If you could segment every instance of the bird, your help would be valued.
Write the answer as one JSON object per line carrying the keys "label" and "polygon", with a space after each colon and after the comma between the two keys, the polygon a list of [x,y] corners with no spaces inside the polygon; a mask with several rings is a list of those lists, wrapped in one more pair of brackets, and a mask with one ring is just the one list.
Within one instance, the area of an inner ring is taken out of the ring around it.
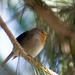
{"label": "bird", "polygon": [[[19,35],[16,39],[18,42],[23,48],[26,52],[34,58],[40,53],[44,46],[46,39],[47,35],[46,31],[41,28],[36,28],[38,27],[34,28]],[[16,48],[14,46],[13,49],[11,53],[9,55],[3,62],[1,65],[2,66],[4,66],[7,61],[12,57],[17,58],[15,57],[21,56],[18,50],[14,49]]]}

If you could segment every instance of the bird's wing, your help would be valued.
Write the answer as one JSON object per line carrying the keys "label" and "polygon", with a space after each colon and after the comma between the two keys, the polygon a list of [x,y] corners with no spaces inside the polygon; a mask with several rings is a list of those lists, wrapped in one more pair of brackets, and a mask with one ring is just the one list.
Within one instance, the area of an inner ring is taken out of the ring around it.
{"label": "bird's wing", "polygon": [[16,39],[20,44],[22,42],[25,37],[26,39],[26,37],[28,33],[29,32],[25,32],[23,33],[16,38]]}
{"label": "bird's wing", "polygon": [[20,44],[24,39],[28,40],[31,39],[34,34],[33,35],[29,32],[31,31],[27,31],[23,33],[16,38],[16,39]]}

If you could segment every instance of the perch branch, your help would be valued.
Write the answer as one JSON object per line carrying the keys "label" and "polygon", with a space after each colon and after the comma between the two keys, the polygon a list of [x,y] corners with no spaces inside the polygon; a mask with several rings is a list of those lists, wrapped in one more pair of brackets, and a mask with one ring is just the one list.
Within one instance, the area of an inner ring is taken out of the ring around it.
{"label": "perch branch", "polygon": [[11,32],[8,28],[0,16],[0,23],[1,27],[2,27],[9,37],[11,41],[16,49],[16,50],[20,51],[21,56],[23,57],[30,63],[37,68],[42,70],[43,71],[47,72],[49,75],[59,75],[57,74],[51,70],[49,69],[48,69],[41,64],[35,60],[27,53],[25,51],[17,41],[14,37]]}

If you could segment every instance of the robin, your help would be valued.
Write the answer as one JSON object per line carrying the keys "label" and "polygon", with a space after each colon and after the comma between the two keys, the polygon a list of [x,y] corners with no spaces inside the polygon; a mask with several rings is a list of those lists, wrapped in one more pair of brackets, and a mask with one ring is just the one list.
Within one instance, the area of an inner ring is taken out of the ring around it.
{"label": "robin", "polygon": [[[16,38],[16,39],[25,50],[28,54],[32,56],[33,58],[37,56],[43,48],[43,46],[44,46],[47,34],[43,29],[37,28],[35,28],[29,31],[27,31],[23,33],[19,36]],[[10,54],[4,61],[1,65],[2,66],[12,57],[14,56],[14,58],[18,56],[20,56],[20,54],[18,50],[16,50],[16,52],[14,47],[13,50]]]}

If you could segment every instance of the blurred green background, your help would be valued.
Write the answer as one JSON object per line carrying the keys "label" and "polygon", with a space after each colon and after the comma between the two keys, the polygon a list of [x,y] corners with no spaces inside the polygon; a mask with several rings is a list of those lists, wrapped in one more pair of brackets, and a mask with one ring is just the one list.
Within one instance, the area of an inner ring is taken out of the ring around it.
{"label": "blurred green background", "polygon": [[[43,20],[39,18],[33,10],[27,7],[23,1],[24,0],[0,0],[0,16],[2,17],[6,24],[13,34],[15,38],[19,36],[20,34],[24,32],[32,29],[33,28],[38,27],[42,28],[49,34],[47,38],[46,43],[43,50],[41,52],[35,59],[39,61],[45,66],[48,68],[49,68],[54,71],[60,75],[75,75],[75,69],[74,65],[75,61],[75,42],[72,40],[67,40],[70,42],[71,50],[71,54],[67,56],[67,55],[62,53],[60,41],[59,37],[58,37],[52,29],[47,26],[45,22],[43,22]],[[75,32],[75,6],[74,8],[75,4],[75,1],[73,0],[43,0],[49,7],[50,8],[54,11],[55,15],[57,15],[60,19],[70,25],[66,26],[73,32]],[[24,59],[21,57],[17,57],[16,59],[12,60],[12,58],[6,63],[4,67],[0,67],[0,75],[35,75],[32,67],[30,63],[29,63]],[[0,65],[6,57],[10,54],[13,48],[13,45],[8,37],[2,28],[0,26]],[[25,10],[23,12],[23,9],[25,6]],[[43,75],[43,73],[41,74],[40,72],[40,75]]]}

